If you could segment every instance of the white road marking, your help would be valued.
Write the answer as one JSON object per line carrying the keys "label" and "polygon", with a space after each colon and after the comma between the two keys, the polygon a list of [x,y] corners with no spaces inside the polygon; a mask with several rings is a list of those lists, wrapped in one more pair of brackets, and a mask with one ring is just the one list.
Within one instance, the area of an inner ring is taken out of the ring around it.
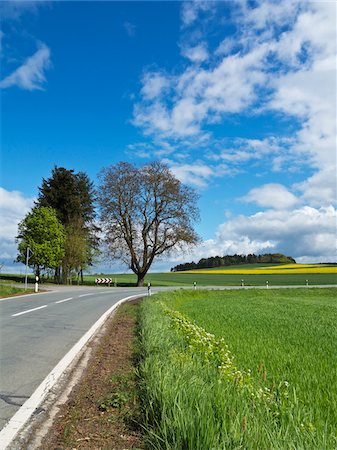
{"label": "white road marking", "polygon": [[69,297],[71,298],[67,298],[59,301],[53,302],[56,304],[57,304],[61,303],[66,302],[73,299],[73,297]]}
{"label": "white road marking", "polygon": [[20,299],[26,297],[41,295],[49,293],[53,291],[48,292],[42,291],[44,292],[33,293],[29,294],[19,295],[7,297],[1,298],[0,301],[11,300]]}
{"label": "white road marking", "polygon": [[18,433],[32,416],[36,409],[57,382],[66,369],[85,345],[93,336],[96,332],[104,323],[112,312],[124,302],[136,298],[144,296],[144,293],[140,294],[134,295],[122,299],[117,302],[106,311],[69,351],[47,376],[37,388],[31,396],[19,409],[0,432],[0,450],[6,449]]}
{"label": "white road marking", "polygon": [[88,294],[84,294],[78,296],[81,297],[82,297],[94,295],[95,294],[90,293]]}
{"label": "white road marking", "polygon": [[23,311],[12,315],[12,317],[16,317],[33,311],[39,310],[40,309],[45,308],[49,305],[45,305],[35,308]]}

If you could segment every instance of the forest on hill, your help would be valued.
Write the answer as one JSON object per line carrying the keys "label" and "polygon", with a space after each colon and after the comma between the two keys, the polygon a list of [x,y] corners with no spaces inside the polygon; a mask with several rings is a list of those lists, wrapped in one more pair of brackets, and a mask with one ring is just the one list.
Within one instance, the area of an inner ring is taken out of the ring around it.
{"label": "forest on hill", "polygon": [[243,255],[237,255],[239,254],[232,255],[218,256],[200,259],[197,263],[193,261],[181,264],[171,268],[171,272],[199,269],[212,268],[235,265],[246,264],[257,264],[276,263],[274,264],[296,263],[295,259],[290,256],[286,256],[280,253],[266,253],[268,254],[257,255],[253,254]]}

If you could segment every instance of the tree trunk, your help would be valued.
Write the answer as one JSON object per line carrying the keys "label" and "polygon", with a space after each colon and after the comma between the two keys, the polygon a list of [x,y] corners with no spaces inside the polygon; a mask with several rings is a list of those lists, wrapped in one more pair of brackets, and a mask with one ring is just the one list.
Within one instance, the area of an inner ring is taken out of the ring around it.
{"label": "tree trunk", "polygon": [[64,264],[62,267],[61,281],[61,285],[62,284],[68,285],[69,277],[69,275],[67,267]]}
{"label": "tree trunk", "polygon": [[138,273],[137,276],[137,287],[142,287],[144,284],[145,274],[143,273]]}
{"label": "tree trunk", "polygon": [[54,279],[55,283],[60,284],[61,282],[61,268],[60,266],[56,268],[55,271]]}

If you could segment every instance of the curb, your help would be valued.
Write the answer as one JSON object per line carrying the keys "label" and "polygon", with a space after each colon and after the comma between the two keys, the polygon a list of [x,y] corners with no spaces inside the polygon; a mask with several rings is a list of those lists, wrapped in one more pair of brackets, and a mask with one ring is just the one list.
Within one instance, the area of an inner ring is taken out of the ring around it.
{"label": "curb", "polygon": [[123,303],[129,300],[137,298],[144,297],[144,294],[137,294],[121,299],[107,310],[94,324],[79,340],[59,362],[41,383],[30,397],[12,417],[2,430],[0,432],[0,450],[5,450],[13,441],[47,396],[58,381],[63,373],[73,361],[78,354],[93,336],[96,332],[104,323],[112,312]]}

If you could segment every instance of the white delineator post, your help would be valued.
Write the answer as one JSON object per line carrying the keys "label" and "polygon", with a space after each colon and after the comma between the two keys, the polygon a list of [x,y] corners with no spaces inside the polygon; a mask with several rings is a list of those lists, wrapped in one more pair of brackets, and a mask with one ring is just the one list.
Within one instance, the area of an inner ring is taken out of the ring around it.
{"label": "white delineator post", "polygon": [[37,275],[35,278],[36,282],[35,283],[35,293],[39,292],[38,291],[38,284],[39,278]]}

